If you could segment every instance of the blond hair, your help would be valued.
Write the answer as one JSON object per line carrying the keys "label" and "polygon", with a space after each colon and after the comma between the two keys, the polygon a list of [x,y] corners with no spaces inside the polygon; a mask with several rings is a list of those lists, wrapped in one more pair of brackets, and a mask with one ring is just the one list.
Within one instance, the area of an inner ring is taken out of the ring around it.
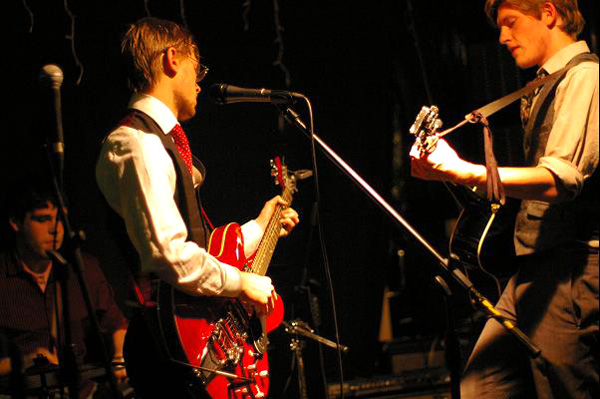
{"label": "blond hair", "polygon": [[560,28],[575,40],[581,32],[585,24],[585,20],[579,10],[577,0],[486,0],[485,11],[488,17],[495,26],[496,23],[498,8],[503,5],[519,10],[524,13],[540,19],[543,5],[548,2],[554,5],[563,22]]}
{"label": "blond hair", "polygon": [[161,63],[162,59],[161,54],[169,48],[173,47],[187,56],[192,55],[199,59],[198,47],[192,35],[188,30],[174,22],[150,17],[142,19],[131,25],[123,37],[121,44],[121,50],[128,68],[128,80],[130,88],[136,92],[149,90],[157,81],[162,69]]}

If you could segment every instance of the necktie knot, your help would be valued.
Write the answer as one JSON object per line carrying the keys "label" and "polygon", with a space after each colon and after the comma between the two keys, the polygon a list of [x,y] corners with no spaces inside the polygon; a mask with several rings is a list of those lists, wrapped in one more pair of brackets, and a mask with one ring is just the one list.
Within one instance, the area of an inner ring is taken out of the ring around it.
{"label": "necktie knot", "polygon": [[[521,99],[520,113],[522,122],[523,128],[526,128],[528,123],[534,98],[538,95],[542,87],[543,86],[538,86],[536,89],[523,96]],[[534,82],[548,75],[548,72],[541,68],[537,71],[536,78],[531,82]]]}
{"label": "necktie knot", "polygon": [[170,134],[173,140],[180,155],[184,161],[188,170],[189,170],[190,174],[193,174],[193,165],[191,152],[186,134],[180,125],[176,124],[169,134]]}

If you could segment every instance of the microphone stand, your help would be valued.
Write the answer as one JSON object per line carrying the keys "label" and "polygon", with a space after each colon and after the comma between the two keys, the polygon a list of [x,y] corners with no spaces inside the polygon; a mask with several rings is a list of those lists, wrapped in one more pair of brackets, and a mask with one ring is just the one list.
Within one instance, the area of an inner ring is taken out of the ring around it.
{"label": "microphone stand", "polygon": [[300,335],[311,339],[335,349],[338,349],[346,353],[349,349],[348,347],[334,342],[318,335],[309,327],[307,323],[297,319],[290,322],[282,321],[286,331],[290,334],[296,335],[296,337],[291,339],[290,348],[294,353],[297,362],[298,378],[298,385],[300,394],[299,399],[307,399],[308,397],[306,379],[303,356],[302,352],[304,347],[304,342],[299,339]]}
{"label": "microphone stand", "polygon": [[[519,341],[523,344],[532,358],[536,358],[542,351],[512,322],[504,318],[495,308],[492,303],[477,290],[468,278],[456,265],[457,258],[452,254],[449,259],[445,258],[432,246],[386,201],[355,171],[338,155],[316,134],[310,131],[300,117],[298,113],[289,107],[276,104],[286,121],[298,129],[310,139],[314,140],[324,152],[327,157],[376,203],[385,213],[406,230],[435,258],[445,273],[453,277],[470,295],[474,304],[481,311],[497,321]],[[303,98],[308,102],[308,98]]]}
{"label": "microphone stand", "polygon": [[88,287],[83,275],[84,263],[81,251],[81,243],[84,239],[84,231],[74,232],[65,211],[66,207],[62,190],[58,182],[63,180],[56,175],[50,155],[48,155],[59,216],[65,230],[63,247],[65,254],[65,258],[58,251],[48,251],[48,255],[51,257],[53,266],[57,272],[61,288],[63,317],[61,326],[57,319],[57,325],[59,332],[61,328],[64,335],[63,355],[61,359],[61,371],[65,377],[69,391],[69,399],[79,399],[79,385],[81,377],[74,350],[74,345],[71,334],[71,324],[69,308],[69,301],[70,295],[68,287],[68,280],[71,270],[75,275],[79,284],[93,334],[100,344],[103,367],[115,399],[122,398],[117,386],[98,321],[90,297]]}
{"label": "microphone stand", "polygon": [[443,277],[439,275],[435,276],[435,282],[439,285],[444,295],[444,301],[446,312],[446,325],[445,348],[445,360],[450,376],[450,386],[451,398],[456,399],[460,399],[460,379],[462,367],[459,340],[455,328],[454,312],[453,311],[450,302],[452,295],[452,291]]}
{"label": "microphone stand", "polygon": [[[68,287],[69,265],[74,273],[79,284],[93,333],[100,344],[103,367],[115,399],[121,399],[122,397],[116,383],[97,318],[90,297],[88,288],[83,275],[84,263],[81,251],[81,243],[84,239],[83,231],[74,232],[66,213],[66,208],[63,183],[63,164],[64,154],[62,142],[62,118],[60,110],[60,83],[54,85],[54,92],[59,96],[55,98],[56,126],[60,143],[52,145],[46,145],[47,158],[53,185],[58,213],[58,219],[63,223],[64,231],[64,242],[63,246],[66,259],[56,251],[48,251],[48,255],[51,259],[60,283],[63,314],[60,318],[57,307],[57,323],[58,349],[61,345],[61,329],[64,337],[63,354],[59,350],[60,378],[66,379],[70,399],[79,399],[81,375],[74,350],[74,344],[72,340],[70,312],[69,313],[70,295]],[[56,303],[58,303],[58,292],[56,292]],[[51,151],[55,156],[54,163]],[[57,173],[55,164],[59,167]]]}

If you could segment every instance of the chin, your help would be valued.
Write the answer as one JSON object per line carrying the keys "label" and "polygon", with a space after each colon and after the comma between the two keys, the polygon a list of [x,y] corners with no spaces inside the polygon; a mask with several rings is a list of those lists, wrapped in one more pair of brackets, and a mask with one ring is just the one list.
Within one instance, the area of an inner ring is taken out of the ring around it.
{"label": "chin", "polygon": [[536,63],[533,61],[528,59],[520,58],[515,58],[515,62],[518,67],[522,69],[527,69],[536,66]]}
{"label": "chin", "polygon": [[180,115],[179,119],[182,121],[186,121],[191,119],[196,115],[196,111],[195,108],[191,108],[191,109],[186,110],[186,112],[181,114]]}

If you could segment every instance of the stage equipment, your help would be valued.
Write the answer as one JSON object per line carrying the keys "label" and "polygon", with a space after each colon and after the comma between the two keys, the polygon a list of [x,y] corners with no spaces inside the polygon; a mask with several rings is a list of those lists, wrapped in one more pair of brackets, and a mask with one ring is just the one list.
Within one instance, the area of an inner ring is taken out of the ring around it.
{"label": "stage equipment", "polygon": [[302,336],[308,338],[335,349],[338,349],[345,353],[350,349],[346,346],[337,344],[330,340],[320,336],[315,333],[306,322],[298,319],[288,322],[283,321],[282,323],[284,326],[287,333],[294,335],[294,338],[291,339],[290,350],[294,353],[298,375],[299,399],[308,399],[306,379],[303,356],[302,352],[305,345],[304,341],[299,338]]}

